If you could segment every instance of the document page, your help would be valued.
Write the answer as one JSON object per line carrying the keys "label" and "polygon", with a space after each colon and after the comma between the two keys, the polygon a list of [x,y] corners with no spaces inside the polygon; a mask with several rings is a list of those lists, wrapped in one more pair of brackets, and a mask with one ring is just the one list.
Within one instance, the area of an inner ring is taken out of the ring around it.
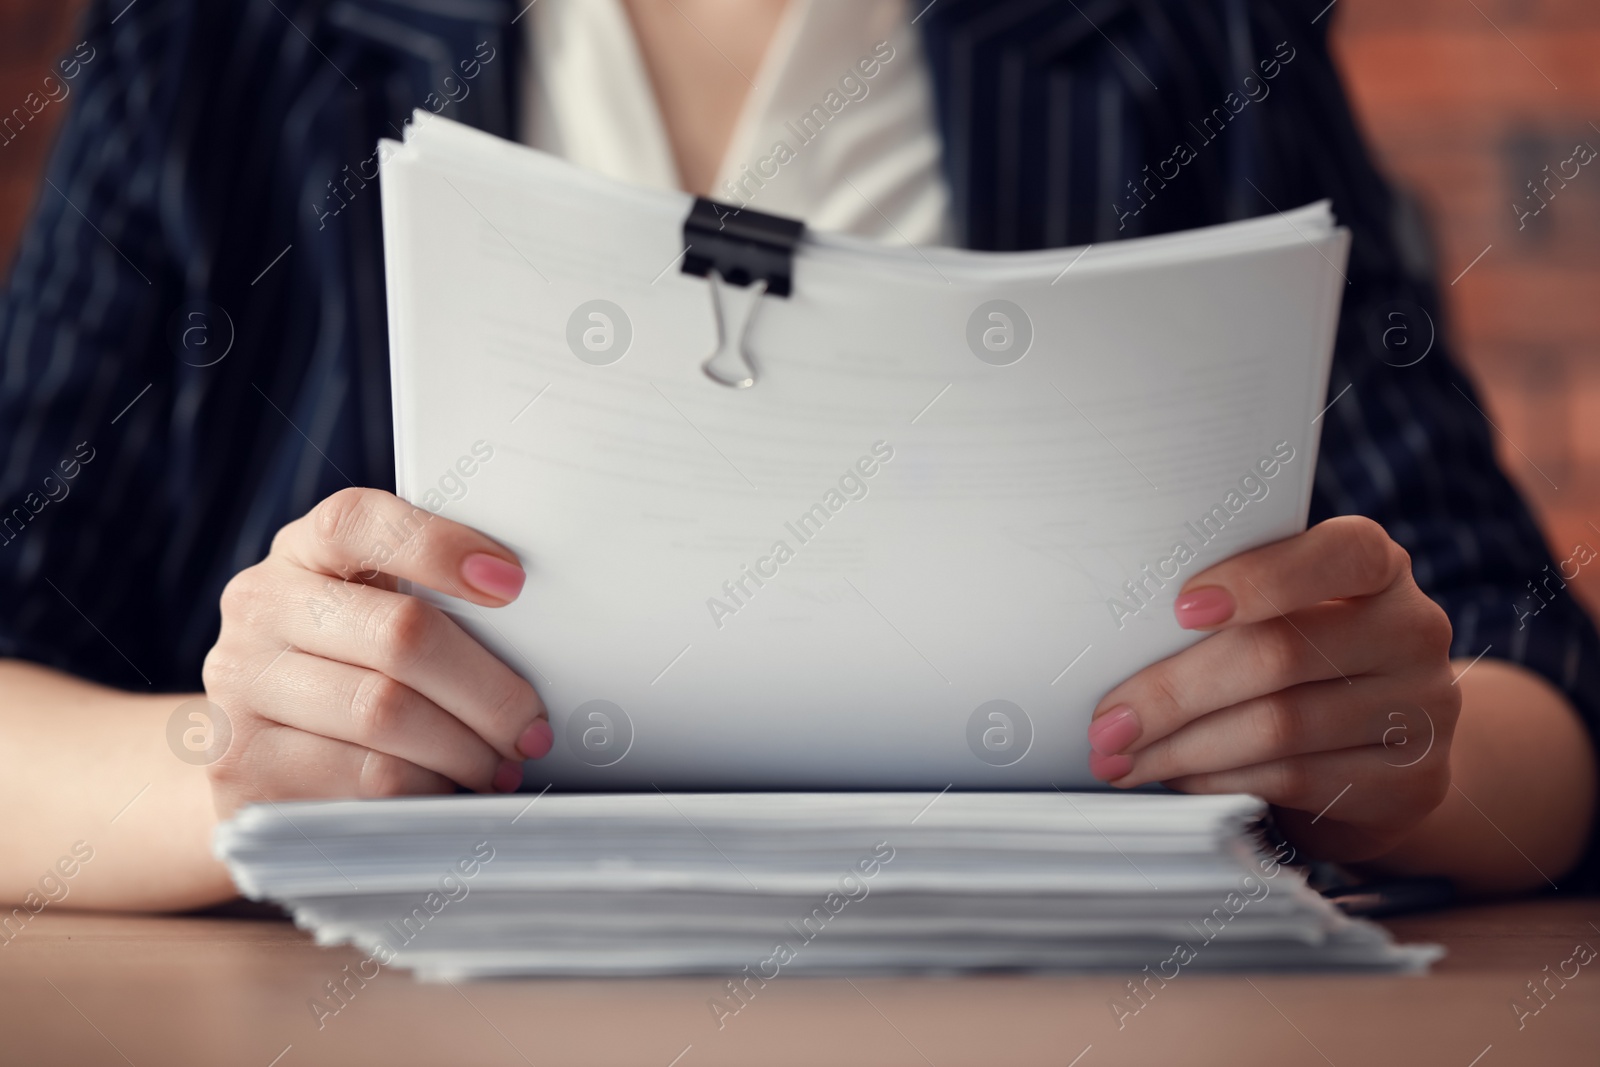
{"label": "document page", "polygon": [[[549,709],[557,748],[528,767],[527,789],[1034,789],[1088,784],[1086,727],[1097,700],[1123,679],[1200,638],[1179,628],[1170,607],[1184,581],[1222,559],[1304,529],[1348,241],[1324,205],[1210,229],[1081,248],[1005,254],[887,246],[808,231],[794,253],[792,292],[782,297],[683,273],[690,196],[628,186],[432,116],[387,150],[382,182],[399,493],[426,511],[480,529],[518,554],[529,577],[516,603],[493,611],[421,591],[535,685]],[[726,338],[748,361],[755,384],[733,389],[702,369]]]}

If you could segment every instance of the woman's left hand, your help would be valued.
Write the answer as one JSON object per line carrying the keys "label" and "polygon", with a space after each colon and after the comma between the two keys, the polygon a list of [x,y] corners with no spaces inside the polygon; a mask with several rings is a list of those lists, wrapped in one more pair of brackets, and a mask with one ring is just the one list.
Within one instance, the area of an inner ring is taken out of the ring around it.
{"label": "woman's left hand", "polygon": [[1365,860],[1389,851],[1442,801],[1450,785],[1449,748],[1461,702],[1449,659],[1452,629],[1446,615],[1413,581],[1409,556],[1373,520],[1348,516],[1330,519],[1300,535],[1236,556],[1189,579],[1174,608],[1184,628],[1213,632],[1213,636],[1136,674],[1101,699],[1089,729],[1091,773],[1122,788],[1156,781],[1189,793],[1253,793],[1272,803],[1284,833],[1317,859]]}

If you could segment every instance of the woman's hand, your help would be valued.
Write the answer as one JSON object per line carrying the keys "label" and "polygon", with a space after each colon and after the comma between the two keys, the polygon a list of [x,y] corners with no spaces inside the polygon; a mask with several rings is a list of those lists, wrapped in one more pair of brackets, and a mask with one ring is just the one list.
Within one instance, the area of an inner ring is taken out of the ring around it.
{"label": "woman's hand", "polygon": [[334,494],[278,533],[265,560],[233,577],[222,594],[222,630],[203,667],[207,697],[227,715],[233,736],[226,754],[209,768],[215,805],[223,817],[241,805],[271,799],[449,793],[457,783],[478,791],[513,791],[521,781],[521,759],[544,757],[553,741],[546,712],[535,690],[432,605],[394,590],[399,578],[488,608],[505,605],[520,593],[525,575],[509,550],[465,526],[433,515],[382,491],[352,488]]}
{"label": "woman's hand", "polygon": [[1239,555],[1188,580],[1174,607],[1180,624],[1214,636],[1134,675],[1100,701],[1089,729],[1091,772],[1121,788],[1157,781],[1183,792],[1251,792],[1274,804],[1283,832],[1317,858],[1357,861],[1385,853],[1439,804],[1450,786],[1449,749],[1461,702],[1448,658],[1452,630],[1444,612],[1413,581],[1409,557],[1377,524],[1363,517],[1338,517],[1283,541]]}

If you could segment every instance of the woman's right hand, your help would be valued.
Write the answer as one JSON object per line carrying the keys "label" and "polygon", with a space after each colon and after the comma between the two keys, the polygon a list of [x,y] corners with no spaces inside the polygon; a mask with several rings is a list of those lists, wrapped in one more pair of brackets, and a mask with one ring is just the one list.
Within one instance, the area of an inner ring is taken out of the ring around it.
{"label": "woman's right hand", "polygon": [[265,560],[237,574],[223,590],[221,631],[202,668],[207,697],[225,712],[233,733],[227,752],[208,768],[217,812],[224,818],[244,804],[279,799],[387,796],[452,792],[456,783],[481,792],[511,792],[522,782],[521,759],[547,755],[553,741],[546,710],[533,688],[437,608],[395,589],[400,579],[486,607],[503,606],[520,594],[525,575],[512,552],[481,534],[376,489],[347,489],[334,494],[278,533]]}

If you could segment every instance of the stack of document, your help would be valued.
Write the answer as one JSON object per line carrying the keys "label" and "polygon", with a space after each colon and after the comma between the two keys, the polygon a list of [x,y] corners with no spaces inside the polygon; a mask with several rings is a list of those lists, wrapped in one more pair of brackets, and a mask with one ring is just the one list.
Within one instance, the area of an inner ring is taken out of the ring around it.
{"label": "stack of document", "polygon": [[1084,248],[1006,254],[887,247],[671,192],[632,187],[425,113],[381,150],[398,492],[424,510],[482,530],[519,555],[529,578],[516,604],[485,611],[443,590],[417,590],[536,686],[549,710],[557,747],[527,768],[529,796],[300,803],[248,808],[219,831],[216,848],[247,895],[283,902],[322,942],[347,942],[430,977],[717,972],[747,984],[801,971],[1117,968],[1168,978],[1187,968],[1419,968],[1434,950],[1397,948],[1380,929],[1344,918],[1251,838],[1259,799],[1061,792],[1090,785],[1085,732],[1096,701],[1123,679],[1201,638],[1178,627],[1170,608],[1182,584],[1216,561],[1304,530],[1349,238],[1323,204],[1210,229]]}
{"label": "stack of document", "polygon": [[323,943],[352,943],[379,964],[406,967],[434,980],[510,975],[710,973],[758,983],[791,973],[991,969],[1112,969],[1169,980],[1184,971],[1231,969],[1420,969],[1440,954],[1433,946],[1396,946],[1379,927],[1347,918],[1305,886],[1302,876],[1248,833],[1263,805],[1243,796],[949,792],[942,794],[715,794],[433,798],[369,802],[310,802],[251,807],[220,829],[216,848],[244,893],[281,902]]}
{"label": "stack of document", "polygon": [[[386,145],[382,187],[399,494],[428,511],[479,529],[516,551],[529,573],[518,602],[493,611],[420,590],[540,690],[558,738],[554,752],[527,768],[531,785],[596,790],[1016,789],[1088,784],[1086,728],[1095,703],[1115,684],[1201,638],[1178,627],[1170,607],[1184,582],[1229,555],[1300,532],[1306,523],[1348,239],[1323,204],[1208,229],[1082,248],[1004,254],[902,247],[807,231],[793,248],[786,295],[689,273],[727,243],[770,228],[748,210],[716,209],[696,232],[689,195],[624,185],[525,147],[432,116],[401,145]],[[747,388],[728,387],[729,366],[754,378]]]}

